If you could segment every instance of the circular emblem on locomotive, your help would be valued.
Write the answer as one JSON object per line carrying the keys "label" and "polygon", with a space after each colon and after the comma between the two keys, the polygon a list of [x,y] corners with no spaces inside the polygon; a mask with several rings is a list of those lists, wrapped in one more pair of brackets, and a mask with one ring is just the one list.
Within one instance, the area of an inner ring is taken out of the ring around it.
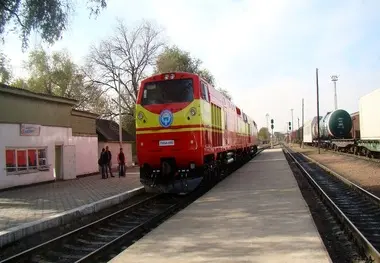
{"label": "circular emblem on locomotive", "polygon": [[161,126],[166,128],[170,126],[172,124],[173,120],[173,115],[171,111],[167,110],[164,110],[160,113],[159,120]]}

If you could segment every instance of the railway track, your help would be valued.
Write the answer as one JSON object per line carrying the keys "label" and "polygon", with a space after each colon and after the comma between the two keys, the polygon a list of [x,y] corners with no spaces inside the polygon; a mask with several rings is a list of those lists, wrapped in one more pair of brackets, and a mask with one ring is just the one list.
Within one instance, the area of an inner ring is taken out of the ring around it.
{"label": "railway track", "polygon": [[[380,164],[380,159],[372,157],[368,157],[361,155],[350,153],[342,151],[337,151],[329,149],[323,148],[321,148],[321,151],[326,151],[331,152],[331,153],[340,155],[345,156],[352,157],[363,160],[375,163]],[[305,147],[309,147],[312,149],[318,149],[317,147],[307,146]],[[297,145],[298,147],[298,144]]]}
{"label": "railway track", "polygon": [[[146,198],[134,204],[124,208],[102,218],[43,243],[23,251],[5,259],[0,259],[0,263],[21,262],[43,263],[58,262],[107,262],[131,244],[171,215],[182,209],[208,191],[213,186],[206,186],[186,196],[178,196],[162,194],[157,194]],[[234,166],[230,171],[223,176],[222,180],[227,176],[239,168],[239,166]],[[268,147],[264,147],[256,153],[256,156]]]}
{"label": "railway track", "polygon": [[323,201],[331,210],[341,224],[343,229],[355,242],[361,250],[361,252],[367,256],[369,262],[380,262],[380,199],[352,182],[343,177],[336,174],[333,175],[327,172],[316,164],[309,161],[303,154],[294,152],[284,145],[283,150],[299,168],[304,174]]}
{"label": "railway track", "polygon": [[175,211],[182,204],[182,201],[191,201],[166,195],[157,194],[125,208],[96,221],[53,239],[37,246],[29,249],[11,257],[0,261],[1,263],[10,262],[94,262],[100,262],[99,257],[105,255],[107,250],[118,245],[126,245],[124,241],[133,239],[144,231]]}

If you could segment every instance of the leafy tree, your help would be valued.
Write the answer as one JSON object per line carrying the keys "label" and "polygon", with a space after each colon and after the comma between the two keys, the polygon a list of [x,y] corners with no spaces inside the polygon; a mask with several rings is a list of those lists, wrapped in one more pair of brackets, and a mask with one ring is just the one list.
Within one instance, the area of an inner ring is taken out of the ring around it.
{"label": "leafy tree", "polygon": [[12,72],[9,61],[5,54],[0,52],[0,83],[8,84],[11,81],[12,77]]}
{"label": "leafy tree", "polygon": [[[123,21],[119,20],[114,35],[104,40],[98,45],[91,47],[90,53],[87,58],[86,69],[86,74],[93,84],[102,86],[107,92],[111,92],[118,97],[120,93],[121,101],[122,114],[127,119],[126,123],[133,123],[134,128],[134,118],[135,114],[134,110],[140,82],[143,79],[147,77],[146,72],[148,68],[153,66],[161,49],[165,45],[164,41],[161,37],[161,30],[157,28],[151,23],[143,20],[137,27],[131,29],[126,26]],[[118,117],[118,100],[112,99],[114,103],[113,107],[115,110],[110,113],[109,118]],[[129,128],[129,132],[133,133]]]}
{"label": "leafy tree", "polygon": [[184,51],[180,49],[176,46],[166,47],[164,51],[158,56],[155,67],[155,73],[162,73],[176,71],[180,71],[193,73],[198,74],[211,84],[214,85],[214,78],[210,72],[206,69],[200,69],[202,62],[201,60],[191,57],[189,52]]}
{"label": "leafy tree", "polygon": [[285,138],[285,134],[284,134],[280,132],[274,132],[274,136],[280,141],[283,141]]}
{"label": "leafy tree", "polygon": [[27,80],[26,82],[25,80],[21,78],[16,78],[18,79],[12,80],[14,81],[10,83],[10,86],[23,89],[28,89],[29,91],[29,88],[27,84]]}
{"label": "leafy tree", "polygon": [[267,127],[263,127],[259,129],[258,135],[259,139],[263,141],[268,141],[270,137],[268,136],[270,135],[268,130]]}
{"label": "leafy tree", "polygon": [[37,49],[30,52],[28,61],[26,63],[26,68],[28,69],[30,77],[25,81],[21,79],[17,79],[13,84],[14,86],[27,89],[32,91],[75,99],[78,100],[77,109],[88,110],[101,114],[107,110],[107,100],[103,94],[101,87],[87,83],[85,76],[80,69],[72,60],[67,51],[55,52],[50,56],[44,49]]}
{"label": "leafy tree", "polygon": [[[0,10],[1,14],[0,19],[0,36],[4,38],[6,26],[11,23],[15,27],[11,30],[19,30],[19,33],[22,40],[22,48],[24,49],[28,47],[28,40],[32,30],[38,32],[43,40],[51,44],[62,38],[62,33],[67,29],[69,17],[75,6],[73,1],[69,0],[0,0]],[[90,9],[91,15],[93,14],[98,15],[102,9],[106,8],[107,5],[106,0],[87,0],[88,8]]]}
{"label": "leafy tree", "polygon": [[[176,46],[166,47],[162,53],[158,56],[155,67],[154,71],[157,75],[157,73],[162,73],[176,71],[180,71],[194,73],[199,75],[203,78],[209,83],[214,86],[215,84],[215,79],[208,69],[201,69],[202,60],[191,57],[190,53],[186,51],[182,50]],[[232,100],[232,97],[226,89],[218,88],[218,90],[226,96],[230,100]]]}

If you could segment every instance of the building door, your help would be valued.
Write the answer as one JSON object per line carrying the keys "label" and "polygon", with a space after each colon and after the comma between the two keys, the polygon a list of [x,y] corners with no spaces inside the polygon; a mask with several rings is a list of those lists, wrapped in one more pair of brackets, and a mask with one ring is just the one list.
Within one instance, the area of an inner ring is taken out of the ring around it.
{"label": "building door", "polygon": [[55,176],[56,180],[63,180],[62,171],[62,146],[60,145],[56,145],[55,148]]}
{"label": "building door", "polygon": [[76,150],[75,145],[66,145],[64,146],[63,147],[63,178],[66,180],[71,179],[75,179],[76,177]]}

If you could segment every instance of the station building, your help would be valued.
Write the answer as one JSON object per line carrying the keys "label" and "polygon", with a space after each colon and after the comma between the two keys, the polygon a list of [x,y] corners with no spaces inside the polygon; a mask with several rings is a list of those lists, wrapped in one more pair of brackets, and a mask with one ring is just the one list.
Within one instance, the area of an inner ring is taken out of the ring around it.
{"label": "station building", "polygon": [[97,161],[99,156],[98,149],[98,139],[96,129],[96,114],[72,109],[78,101],[65,98],[37,93],[0,84],[0,189],[48,181],[73,179],[80,175],[97,173],[99,169]]}

